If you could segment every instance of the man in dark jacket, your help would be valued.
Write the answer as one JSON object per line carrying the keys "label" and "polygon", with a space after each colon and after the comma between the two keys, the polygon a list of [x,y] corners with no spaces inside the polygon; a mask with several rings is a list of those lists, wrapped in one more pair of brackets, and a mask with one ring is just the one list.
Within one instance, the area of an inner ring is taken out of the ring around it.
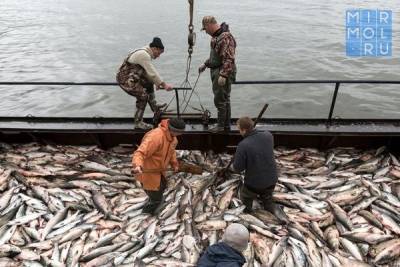
{"label": "man in dark jacket", "polygon": [[249,232],[246,227],[242,225],[237,223],[233,223],[227,227],[223,236],[222,241],[207,248],[203,255],[201,257],[198,262],[197,267],[242,267],[246,261],[242,253],[247,247],[249,240]]}
{"label": "man in dark jacket", "polygon": [[248,117],[242,117],[236,122],[241,135],[245,138],[239,143],[234,158],[233,167],[235,171],[240,172],[245,171],[244,183],[240,192],[240,196],[243,203],[246,207],[245,212],[251,212],[252,208],[253,200],[259,198],[262,202],[265,209],[273,214],[283,223],[287,223],[288,219],[286,215],[280,207],[274,203],[272,196],[273,191],[278,179],[277,174],[277,170],[275,161],[273,147],[274,149],[273,137],[271,133],[267,131],[263,132],[259,132],[254,129],[254,122]]}

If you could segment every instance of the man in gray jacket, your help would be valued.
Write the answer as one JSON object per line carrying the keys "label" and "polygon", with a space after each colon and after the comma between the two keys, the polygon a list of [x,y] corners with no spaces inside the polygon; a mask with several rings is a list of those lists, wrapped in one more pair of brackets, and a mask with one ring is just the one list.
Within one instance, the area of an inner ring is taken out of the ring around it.
{"label": "man in gray jacket", "polygon": [[152,125],[147,124],[143,122],[143,115],[148,102],[152,111],[155,112],[166,106],[166,104],[158,105],[155,99],[154,84],[158,90],[162,88],[168,91],[172,90],[173,86],[164,82],[151,61],[158,58],[164,51],[164,45],[159,37],[154,37],[152,42],[147,46],[145,46],[130,53],[121,66],[117,74],[117,80],[120,86],[124,91],[133,96],[136,97],[135,128],[147,129],[151,129]]}
{"label": "man in gray jacket", "polygon": [[273,148],[274,146],[272,134],[267,131],[263,132],[259,132],[254,129],[254,121],[248,117],[242,117],[236,122],[240,133],[244,138],[238,145],[234,158],[233,167],[235,171],[240,172],[245,171],[244,183],[240,192],[240,196],[243,203],[246,207],[245,212],[251,212],[252,208],[253,200],[259,198],[263,204],[264,209],[272,213],[283,223],[288,223],[288,219],[286,215],[280,207],[274,203],[272,196],[273,191],[278,179],[277,170],[275,161]]}

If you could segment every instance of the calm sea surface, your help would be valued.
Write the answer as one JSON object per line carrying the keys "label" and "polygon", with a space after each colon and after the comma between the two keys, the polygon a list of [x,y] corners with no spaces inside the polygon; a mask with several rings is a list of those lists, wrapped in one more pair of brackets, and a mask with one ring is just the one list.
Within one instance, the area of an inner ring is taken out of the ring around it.
{"label": "calm sea surface", "polygon": [[[199,31],[203,15],[216,15],[218,22],[227,21],[239,45],[237,49],[238,80],[353,79],[400,80],[399,0],[376,1],[268,0],[229,1],[225,0],[195,0],[195,16],[194,21],[197,40],[193,56],[190,83],[194,85],[197,75],[197,68],[207,58],[209,51],[209,36]],[[188,2],[185,0],[0,0],[0,81],[35,81],[114,82],[117,69],[128,52],[149,43],[154,35],[161,37],[166,48],[165,53],[154,62],[163,78],[176,86],[182,85],[185,77],[187,46]],[[1,97],[0,116],[90,116],[118,117],[133,116],[134,100],[117,87],[21,86],[1,86],[0,91]],[[265,102],[271,105],[265,116],[322,118],[328,115],[334,85],[233,85],[231,98],[234,116],[249,115],[255,117]],[[351,8],[388,9],[393,11],[393,33],[392,58],[353,58],[345,56],[345,11]],[[345,118],[400,118],[400,85],[343,85],[340,89],[334,116]],[[196,108],[201,104],[215,115],[209,73],[205,72],[201,75],[190,105]],[[157,91],[157,99],[168,102],[174,94],[168,92]]]}

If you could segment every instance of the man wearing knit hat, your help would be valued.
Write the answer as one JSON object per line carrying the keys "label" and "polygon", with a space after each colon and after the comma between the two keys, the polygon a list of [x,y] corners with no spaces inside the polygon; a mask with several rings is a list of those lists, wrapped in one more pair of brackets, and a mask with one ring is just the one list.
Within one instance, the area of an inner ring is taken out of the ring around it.
{"label": "man wearing knit hat", "polygon": [[177,136],[181,135],[185,130],[185,124],[183,120],[176,118],[162,120],[157,128],[150,131],[145,134],[140,145],[133,154],[132,163],[132,172],[136,177],[137,180],[141,182],[144,189],[149,198],[148,204],[144,207],[143,212],[147,213],[154,214],[157,208],[161,203],[163,193],[166,187],[166,173],[165,171],[170,165],[176,173],[179,169],[179,164],[176,158],[176,153],[175,149],[178,143]]}
{"label": "man wearing knit hat", "polygon": [[135,125],[135,128],[147,129],[151,129],[152,125],[147,124],[143,122],[143,115],[148,102],[152,111],[155,112],[167,105],[165,104],[158,105],[155,99],[154,84],[158,90],[162,88],[168,91],[172,90],[173,86],[167,83],[162,79],[151,61],[158,58],[164,51],[164,45],[159,37],[154,37],[151,43],[147,46],[145,46],[130,53],[121,66],[117,74],[117,80],[120,86],[124,91],[133,96],[136,97],[136,109],[134,121]]}
{"label": "man wearing knit hat", "polygon": [[239,267],[243,266],[246,261],[242,253],[247,248],[249,240],[249,232],[246,227],[241,224],[233,223],[227,227],[222,238],[222,241],[207,248],[206,250],[199,260],[197,264],[198,267]]}
{"label": "man wearing knit hat", "polygon": [[230,101],[231,84],[236,80],[236,74],[235,55],[236,43],[235,39],[229,30],[229,26],[223,22],[220,26],[214,16],[206,16],[202,20],[203,30],[212,37],[211,40],[211,47],[210,56],[199,68],[199,73],[203,72],[206,68],[210,68],[212,84],[212,88],[214,96],[214,103],[218,112],[218,124],[209,130],[212,132],[230,131],[231,108]]}

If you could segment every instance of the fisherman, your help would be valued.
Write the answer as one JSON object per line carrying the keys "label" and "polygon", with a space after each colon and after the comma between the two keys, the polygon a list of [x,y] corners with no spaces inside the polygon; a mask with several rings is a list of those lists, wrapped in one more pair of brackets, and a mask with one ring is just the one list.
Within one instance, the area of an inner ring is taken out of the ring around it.
{"label": "fisherman", "polygon": [[243,266],[246,261],[242,253],[246,249],[248,245],[249,239],[249,232],[247,228],[241,224],[233,223],[227,227],[222,237],[222,241],[207,248],[203,255],[202,255],[197,264],[198,267],[239,267]]}
{"label": "fisherman", "polygon": [[157,128],[150,131],[145,134],[139,147],[133,154],[132,165],[132,171],[137,180],[141,182],[144,189],[149,198],[148,204],[144,207],[143,212],[153,214],[161,203],[163,194],[166,187],[165,169],[170,165],[176,173],[179,168],[179,164],[176,158],[176,147],[178,142],[177,137],[183,133],[185,129],[185,124],[183,120],[176,118],[162,120]]}
{"label": "fisherman", "polygon": [[238,172],[245,171],[244,183],[241,188],[240,193],[240,197],[243,203],[246,207],[244,211],[248,213],[252,211],[253,200],[259,198],[262,202],[264,209],[275,215],[282,223],[287,224],[288,220],[287,216],[282,209],[278,205],[274,203],[272,195],[277,181],[277,170],[273,151],[274,145],[273,137],[271,133],[267,131],[263,132],[256,131],[254,128],[254,121],[248,117],[242,117],[236,122],[240,133],[244,138],[238,145],[234,158],[233,169]]}
{"label": "fisherman", "polygon": [[233,36],[230,32],[227,24],[223,23],[219,25],[214,16],[204,16],[202,22],[202,30],[205,30],[211,37],[211,46],[210,57],[199,68],[199,73],[203,72],[206,68],[210,68],[215,107],[217,108],[218,114],[217,126],[210,128],[210,132],[230,131],[231,108],[230,101],[231,84],[235,81],[236,77],[235,52],[236,42]]}
{"label": "fisherman", "polygon": [[152,125],[143,122],[143,115],[148,102],[152,111],[156,112],[166,106],[166,103],[158,105],[155,99],[154,84],[158,90],[163,88],[168,91],[172,90],[173,86],[163,81],[156,69],[150,60],[157,59],[164,51],[164,45],[159,37],[154,37],[152,42],[147,46],[145,46],[130,53],[121,66],[117,74],[117,81],[122,89],[130,95],[136,97],[136,110],[134,120],[135,128],[145,129],[145,130],[153,128]]}

